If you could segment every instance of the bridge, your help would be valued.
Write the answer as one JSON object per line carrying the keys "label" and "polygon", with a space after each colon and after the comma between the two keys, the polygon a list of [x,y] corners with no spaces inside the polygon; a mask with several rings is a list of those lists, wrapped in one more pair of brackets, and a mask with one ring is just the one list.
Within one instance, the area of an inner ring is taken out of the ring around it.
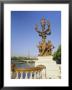
{"label": "bridge", "polygon": [[19,68],[15,68],[11,73],[11,78],[14,79],[46,79],[46,67],[43,65],[38,65],[38,66],[30,68],[25,68],[23,69],[24,68],[17,69]]}

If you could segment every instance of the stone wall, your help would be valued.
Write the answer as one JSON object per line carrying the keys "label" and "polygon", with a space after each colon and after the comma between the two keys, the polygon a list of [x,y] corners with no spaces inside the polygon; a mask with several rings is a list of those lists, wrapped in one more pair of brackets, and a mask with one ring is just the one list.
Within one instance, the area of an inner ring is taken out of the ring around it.
{"label": "stone wall", "polygon": [[[46,68],[46,79],[60,79],[61,77],[61,72],[60,67],[61,67],[58,63],[57,65],[55,61],[53,61],[53,56],[39,56],[37,61],[35,62],[35,66],[40,65],[44,65]],[[45,72],[44,71],[44,73],[45,73]]]}

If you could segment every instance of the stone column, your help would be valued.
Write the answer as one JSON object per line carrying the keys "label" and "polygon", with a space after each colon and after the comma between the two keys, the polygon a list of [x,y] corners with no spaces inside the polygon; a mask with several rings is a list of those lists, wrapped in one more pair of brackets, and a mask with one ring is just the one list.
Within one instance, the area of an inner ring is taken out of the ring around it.
{"label": "stone column", "polygon": [[37,79],[39,79],[39,75],[40,77],[39,72],[38,70],[36,74],[37,75]]}
{"label": "stone column", "polygon": [[25,72],[25,79],[28,79],[28,75],[27,77],[28,73],[29,72]]}
{"label": "stone column", "polygon": [[23,72],[20,72],[21,76],[20,79],[23,79]]}
{"label": "stone column", "polygon": [[34,72],[34,79],[36,79],[36,72]]}
{"label": "stone column", "polygon": [[37,78],[37,70],[36,72],[36,80]]}
{"label": "stone column", "polygon": [[18,79],[18,72],[16,72],[16,79]]}
{"label": "stone column", "polygon": [[30,72],[30,79],[32,79],[32,72]]}
{"label": "stone column", "polygon": [[45,80],[47,77],[46,72],[46,68],[44,69],[45,71]]}
{"label": "stone column", "polygon": [[46,79],[46,72],[44,68],[42,71],[42,79]]}
{"label": "stone column", "polygon": [[37,73],[39,74],[38,78],[40,79],[40,71]]}
{"label": "stone column", "polygon": [[42,73],[43,72],[39,71],[39,79],[42,79]]}

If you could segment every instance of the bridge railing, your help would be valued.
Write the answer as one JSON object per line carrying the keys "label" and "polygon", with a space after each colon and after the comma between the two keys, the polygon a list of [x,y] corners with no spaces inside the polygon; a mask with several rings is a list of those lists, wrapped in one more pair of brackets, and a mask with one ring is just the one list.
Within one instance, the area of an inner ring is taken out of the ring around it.
{"label": "bridge railing", "polygon": [[23,68],[20,69],[16,68],[14,72],[11,73],[11,78],[14,79],[39,79],[46,78],[46,70],[45,66],[41,65],[36,66],[38,67],[27,68],[23,69]]}

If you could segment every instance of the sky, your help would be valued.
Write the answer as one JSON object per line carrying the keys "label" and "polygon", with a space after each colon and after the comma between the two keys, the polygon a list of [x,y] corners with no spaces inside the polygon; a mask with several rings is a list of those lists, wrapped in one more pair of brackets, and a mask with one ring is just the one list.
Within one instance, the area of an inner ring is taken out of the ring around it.
{"label": "sky", "polygon": [[61,12],[59,11],[12,11],[11,14],[11,56],[37,56],[39,52],[37,46],[41,40],[41,36],[40,38],[38,34],[35,30],[35,24],[39,24],[38,25],[39,30],[43,29],[41,27],[40,21],[43,16],[48,20],[50,21],[51,29],[51,35],[48,35],[46,41],[51,40],[53,45],[54,45],[55,48],[54,48],[53,52],[57,50],[58,47],[61,43]]}

